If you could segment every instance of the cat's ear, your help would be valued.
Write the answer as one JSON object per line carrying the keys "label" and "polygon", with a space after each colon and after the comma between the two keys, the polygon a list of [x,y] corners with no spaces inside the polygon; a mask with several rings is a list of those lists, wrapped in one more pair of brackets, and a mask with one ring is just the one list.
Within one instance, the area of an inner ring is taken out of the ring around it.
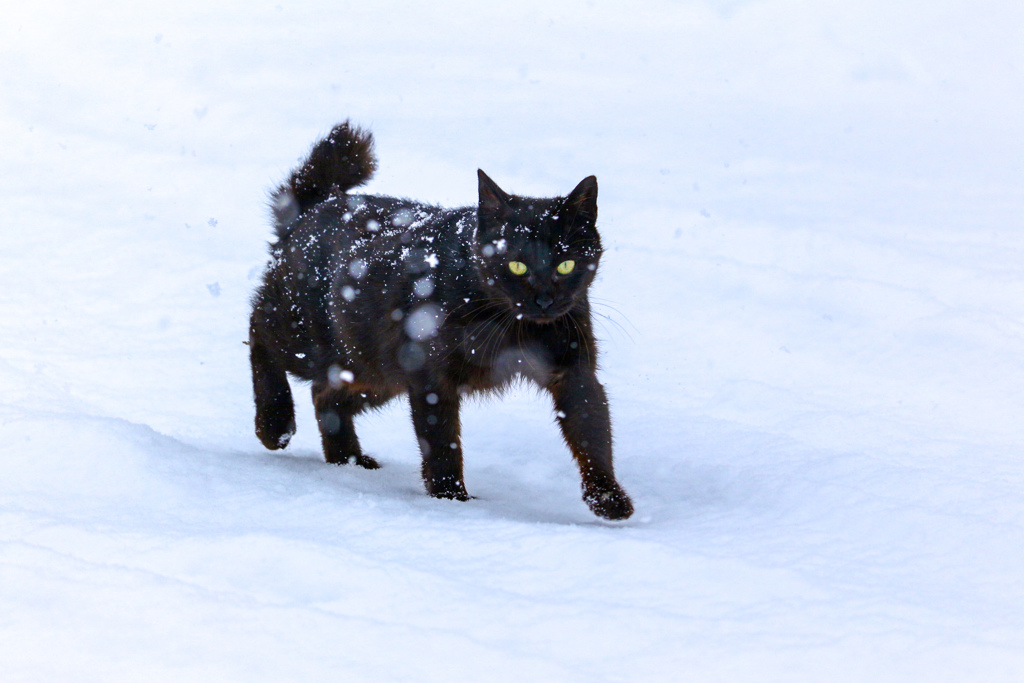
{"label": "cat's ear", "polygon": [[571,193],[566,197],[564,206],[571,221],[576,222],[576,219],[595,221],[597,216],[597,199],[598,189],[596,176],[591,175],[581,181]]}
{"label": "cat's ear", "polygon": [[495,215],[502,213],[507,207],[509,196],[489,177],[482,170],[478,169],[479,191],[479,211],[486,214]]}

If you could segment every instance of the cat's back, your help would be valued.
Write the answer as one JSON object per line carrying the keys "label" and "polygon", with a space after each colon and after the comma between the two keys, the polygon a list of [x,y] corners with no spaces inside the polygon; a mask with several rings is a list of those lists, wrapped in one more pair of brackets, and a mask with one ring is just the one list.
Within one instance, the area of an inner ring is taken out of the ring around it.
{"label": "cat's back", "polygon": [[451,209],[404,199],[374,195],[351,195],[343,205],[331,208],[332,220],[338,223],[331,259],[335,276],[333,288],[349,306],[343,308],[370,314],[391,314],[423,299],[439,299],[447,282],[461,280],[468,265],[468,246],[476,224],[475,209]]}
{"label": "cat's back", "polygon": [[393,265],[396,258],[408,260],[412,248],[450,250],[467,241],[476,223],[475,210],[470,208],[451,209],[406,199],[387,196],[354,194],[333,196],[318,205],[304,215],[285,240],[280,243],[285,256],[294,253],[307,263],[315,261],[349,261],[357,257],[362,258],[366,267]]}

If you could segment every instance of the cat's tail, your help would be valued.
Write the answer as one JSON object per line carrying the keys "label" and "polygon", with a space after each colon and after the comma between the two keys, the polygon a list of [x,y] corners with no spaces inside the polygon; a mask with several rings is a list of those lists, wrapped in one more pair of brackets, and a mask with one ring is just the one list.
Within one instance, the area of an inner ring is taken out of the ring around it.
{"label": "cat's tail", "polygon": [[311,207],[325,200],[333,194],[341,194],[366,183],[372,176],[377,167],[372,133],[346,121],[334,127],[329,135],[315,144],[306,160],[272,196],[272,207],[275,219],[275,227],[280,239],[286,237],[296,219]]}

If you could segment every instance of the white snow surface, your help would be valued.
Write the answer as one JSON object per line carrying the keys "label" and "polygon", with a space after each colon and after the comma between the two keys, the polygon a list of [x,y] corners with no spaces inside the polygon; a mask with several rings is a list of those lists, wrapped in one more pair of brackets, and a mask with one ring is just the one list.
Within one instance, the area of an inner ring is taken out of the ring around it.
{"label": "white snow surface", "polygon": [[[1020,2],[742,0],[436,3],[271,1],[142,3],[43,1],[5,6],[0,39],[0,676],[5,681],[1021,681],[1024,676],[1024,7]],[[247,353],[248,300],[267,257],[268,193],[333,124],[350,117],[376,134],[381,170],[366,190],[456,206],[474,203],[478,166],[509,191],[550,197],[596,173],[606,252],[594,291],[603,346],[601,375],[613,403],[617,474],[638,509],[628,523],[604,523],[588,513],[547,397],[527,389],[465,406],[463,417],[469,503],[432,500],[424,494],[407,406],[402,402],[357,421],[364,447],[384,465],[379,471],[324,465],[306,387],[295,384],[299,430],[287,451],[268,453],[255,438]]]}

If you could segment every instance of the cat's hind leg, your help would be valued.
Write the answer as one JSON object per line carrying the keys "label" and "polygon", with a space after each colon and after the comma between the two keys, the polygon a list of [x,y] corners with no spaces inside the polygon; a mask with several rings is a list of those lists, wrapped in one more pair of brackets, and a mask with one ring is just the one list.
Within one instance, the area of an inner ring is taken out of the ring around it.
{"label": "cat's hind leg", "polygon": [[275,363],[268,349],[256,337],[255,333],[250,333],[250,358],[256,411],[255,420],[255,430],[258,437],[265,447],[272,451],[286,447],[295,431],[294,405],[285,370]]}
{"label": "cat's hind leg", "polygon": [[355,397],[343,388],[335,388],[326,383],[314,382],[312,389],[312,394],[326,462],[333,464],[345,464],[352,463],[367,469],[376,469],[381,467],[374,458],[363,454],[355,431],[353,419],[354,415],[361,411],[364,404],[363,399]]}

